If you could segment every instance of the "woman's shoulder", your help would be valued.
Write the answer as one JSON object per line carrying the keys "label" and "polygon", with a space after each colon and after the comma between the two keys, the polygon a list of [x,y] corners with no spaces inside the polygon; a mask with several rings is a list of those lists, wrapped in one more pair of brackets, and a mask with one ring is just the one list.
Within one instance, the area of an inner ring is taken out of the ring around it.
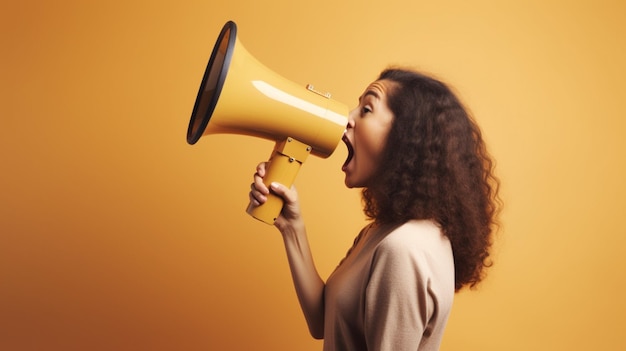
{"label": "woman's shoulder", "polygon": [[419,271],[421,275],[434,277],[444,285],[454,288],[454,266],[452,250],[450,241],[444,234],[442,230],[435,222],[428,220],[412,220],[395,228],[379,242],[374,254],[374,262],[384,262],[388,265],[387,269],[396,269],[400,267],[414,271]]}
{"label": "woman's shoulder", "polygon": [[443,233],[439,225],[431,220],[410,220],[401,225],[395,227],[381,240],[380,245],[386,245],[399,248],[406,247],[414,247],[413,243],[420,247],[426,244],[439,245],[449,245],[449,240]]}
{"label": "woman's shoulder", "polygon": [[379,254],[396,256],[398,259],[402,256],[410,256],[414,258],[432,260],[447,260],[452,257],[452,251],[450,241],[444,234],[441,228],[434,222],[430,220],[411,220],[401,225],[397,226],[381,238],[377,245],[376,252]]}

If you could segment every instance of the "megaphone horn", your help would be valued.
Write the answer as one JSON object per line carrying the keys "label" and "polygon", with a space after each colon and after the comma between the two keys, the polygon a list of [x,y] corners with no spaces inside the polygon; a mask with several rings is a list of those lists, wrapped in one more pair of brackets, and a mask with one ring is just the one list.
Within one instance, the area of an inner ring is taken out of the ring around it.
{"label": "megaphone horn", "polygon": [[[264,181],[267,186],[275,181],[291,187],[301,166],[309,154],[325,158],[331,155],[340,141],[347,124],[348,110],[347,106],[331,98],[330,94],[320,92],[310,85],[304,87],[282,77],[259,62],[242,46],[237,37],[237,25],[230,20],[222,28],[205,71],[195,103],[187,132],[187,142],[194,145],[203,135],[225,133],[247,135],[275,141]],[[272,225],[282,210],[283,200],[271,193],[267,202],[258,207],[248,206],[247,212],[255,218]]]}

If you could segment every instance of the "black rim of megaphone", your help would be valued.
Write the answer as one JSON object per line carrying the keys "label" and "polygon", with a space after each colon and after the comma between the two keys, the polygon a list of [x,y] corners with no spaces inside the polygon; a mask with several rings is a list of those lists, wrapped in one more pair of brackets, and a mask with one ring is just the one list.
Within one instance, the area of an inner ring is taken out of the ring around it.
{"label": "black rim of megaphone", "polygon": [[[187,135],[187,142],[190,144],[195,144],[203,134],[208,124],[219,98],[222,88],[224,84],[232,56],[232,52],[236,41],[237,27],[233,21],[228,21],[224,26],[221,31],[213,49],[210,59],[205,71],[194,106],[191,118],[189,123]],[[228,44],[222,66],[217,73],[219,75],[214,92],[211,97],[208,107],[204,116],[197,116],[198,109],[204,94],[205,89],[212,71],[212,67],[218,54],[219,49],[226,33],[229,33]],[[199,126],[194,134],[194,127],[197,118],[202,118]]]}

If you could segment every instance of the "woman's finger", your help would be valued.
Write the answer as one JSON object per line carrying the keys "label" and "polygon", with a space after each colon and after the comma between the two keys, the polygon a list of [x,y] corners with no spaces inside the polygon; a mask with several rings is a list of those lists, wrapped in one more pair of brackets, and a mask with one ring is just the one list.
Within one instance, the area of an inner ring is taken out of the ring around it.
{"label": "woman's finger", "polygon": [[266,173],[266,162],[264,162],[259,164],[256,168],[256,172],[253,177],[254,181],[252,184],[252,190],[254,190],[258,191],[262,194],[264,195],[268,195],[270,191],[269,191],[268,187],[264,184],[263,179]]}
{"label": "woman's finger", "polygon": [[259,205],[267,201],[266,192],[265,194],[257,188],[257,184],[253,183],[250,185],[251,190],[249,194],[250,199],[255,205]]}
{"label": "woman's finger", "polygon": [[256,172],[255,175],[257,175],[262,178],[265,176],[266,166],[267,162],[263,162],[259,164],[258,164],[256,168]]}

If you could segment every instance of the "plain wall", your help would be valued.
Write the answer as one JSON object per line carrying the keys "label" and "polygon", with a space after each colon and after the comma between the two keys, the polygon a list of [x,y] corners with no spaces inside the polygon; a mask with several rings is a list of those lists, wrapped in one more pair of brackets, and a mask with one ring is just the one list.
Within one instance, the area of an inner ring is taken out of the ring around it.
{"label": "plain wall", "polygon": [[[321,350],[321,342],[310,338],[295,295],[280,236],[274,228],[256,221],[244,212],[255,165],[270,156],[272,142],[236,135],[209,136],[190,147],[184,137],[201,77],[217,35],[227,19],[238,23],[240,41],[259,61],[298,84],[310,83],[353,108],[364,87],[389,64],[409,65],[449,82],[475,115],[497,164],[505,207],[494,252],[495,266],[479,289],[458,294],[441,350],[625,350],[626,305],[623,298],[626,257],[626,141],[626,68],[626,5],[618,1],[458,1],[228,1],[27,1],[3,3],[0,17],[0,350]],[[296,180],[319,273],[326,278],[348,249],[364,220],[358,190],[345,189],[340,168],[348,152],[341,144],[329,159],[309,158]]]}

